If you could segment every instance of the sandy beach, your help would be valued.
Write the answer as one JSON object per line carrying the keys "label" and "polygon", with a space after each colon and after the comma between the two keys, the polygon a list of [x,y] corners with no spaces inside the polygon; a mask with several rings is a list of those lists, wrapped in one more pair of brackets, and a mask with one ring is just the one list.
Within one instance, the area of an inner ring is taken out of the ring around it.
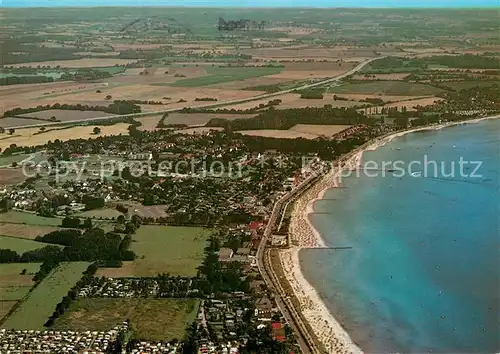
{"label": "sandy beach", "polygon": [[291,244],[289,249],[280,250],[280,260],[286,277],[300,305],[298,311],[302,313],[317,337],[322,342],[328,353],[337,353],[341,354],[354,353],[362,353],[361,349],[352,341],[348,334],[330,312],[315,289],[304,276],[300,266],[299,253],[302,248],[317,248],[326,247],[325,242],[310,221],[309,214],[314,213],[314,203],[323,197],[328,189],[342,186],[342,171],[347,169],[351,170],[360,166],[362,157],[364,151],[375,150],[396,138],[413,132],[429,130],[437,130],[456,125],[475,123],[483,120],[499,118],[500,115],[492,116],[457,122],[450,122],[400,131],[388,134],[377,138],[358,148],[334,162],[333,168],[308,189],[302,193],[295,203],[290,222],[289,232]]}

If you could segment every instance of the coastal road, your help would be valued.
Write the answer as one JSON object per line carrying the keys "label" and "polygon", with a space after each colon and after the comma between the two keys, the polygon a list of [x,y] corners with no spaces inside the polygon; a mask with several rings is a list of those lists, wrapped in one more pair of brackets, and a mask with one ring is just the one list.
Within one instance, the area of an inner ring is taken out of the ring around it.
{"label": "coastal road", "polygon": [[[308,89],[342,80],[344,78],[357,72],[373,61],[386,57],[384,56],[379,56],[362,62],[352,69],[338,76],[297,87],[272,93],[263,94],[244,99],[228,100],[214,103],[205,104],[191,108],[217,108],[229,105],[243,103],[261,99],[274,97],[297,91]],[[112,119],[132,117],[142,117],[156,115],[166,113],[174,113],[182,110],[184,108],[172,108],[169,109],[151,112],[117,115],[111,116],[97,117],[90,119],[84,119],[70,120],[62,122],[50,122],[19,126],[5,126],[4,129],[14,129],[33,128],[45,126],[54,126],[64,124],[73,124],[85,122],[89,123]],[[1,118],[0,120],[0,127],[1,125]]]}
{"label": "coastal road", "polygon": [[286,294],[277,276],[274,272],[270,261],[269,248],[267,248],[273,228],[276,223],[278,215],[282,212],[283,205],[288,203],[293,197],[299,193],[312,181],[318,176],[314,174],[307,178],[298,186],[278,200],[275,204],[258,248],[256,257],[259,270],[266,284],[276,295],[275,300],[284,317],[296,335],[298,343],[303,353],[308,354],[312,354],[321,353],[300,315],[295,308],[290,298],[289,294]]}

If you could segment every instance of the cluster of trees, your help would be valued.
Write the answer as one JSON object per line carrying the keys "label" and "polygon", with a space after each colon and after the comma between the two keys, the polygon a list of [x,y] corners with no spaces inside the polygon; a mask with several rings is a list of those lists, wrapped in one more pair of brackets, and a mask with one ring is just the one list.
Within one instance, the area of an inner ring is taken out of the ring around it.
{"label": "cluster of trees", "polygon": [[379,98],[366,98],[360,101],[363,102],[367,102],[374,105],[383,105],[389,102],[385,102],[383,99]]}
{"label": "cluster of trees", "polygon": [[59,265],[59,260],[55,259],[50,259],[50,258],[43,261],[43,262],[40,266],[39,270],[35,275],[32,280],[36,282],[36,284],[37,284],[41,282],[49,273]]}
{"label": "cluster of trees", "polygon": [[297,124],[346,124],[350,125],[361,124],[368,124],[373,123],[362,114],[351,108],[333,108],[330,106],[326,105],[322,108],[310,108],[312,107],[294,109],[276,110],[271,109],[261,113],[257,117],[248,119],[238,119],[230,121],[218,118],[211,119],[206,125],[210,127],[223,127],[231,131],[247,130],[266,129],[288,129]]}
{"label": "cluster of trees", "polygon": [[105,202],[104,198],[100,197],[95,197],[91,195],[84,195],[82,198],[82,203],[85,204],[85,210],[89,210],[98,209],[104,207],[105,203]]}
{"label": "cluster of trees", "polygon": [[266,22],[262,21],[258,22],[254,20],[244,19],[237,20],[235,21],[231,20],[227,21],[220,17],[219,16],[218,30],[221,31],[247,30],[260,30],[264,29]]}
{"label": "cluster of trees", "polygon": [[248,278],[243,278],[243,268],[241,264],[236,262],[221,263],[218,259],[218,252],[220,248],[219,240],[213,235],[209,239],[208,245],[204,248],[205,256],[204,261],[198,269],[199,274],[201,278],[206,280],[208,288],[206,293],[211,294],[215,294],[223,292],[231,292],[240,291],[249,292],[250,288]]}
{"label": "cluster of trees", "polygon": [[39,262],[43,262],[52,258],[56,259],[60,252],[60,248],[56,246],[46,246],[39,249],[29,251],[25,252],[21,255],[15,251],[10,249],[0,249],[0,263],[18,263]]}
{"label": "cluster of trees", "polygon": [[194,99],[196,100],[194,101],[215,101],[219,100],[217,98],[205,97],[198,97]]}
{"label": "cluster of trees", "polygon": [[90,218],[86,218],[86,219],[82,221],[83,220],[78,217],[74,217],[68,216],[61,220],[61,227],[66,228],[83,228],[88,229],[92,228],[92,222]]}
{"label": "cluster of trees", "polygon": [[[432,56],[424,59],[427,63],[432,64],[441,65],[454,68],[477,69],[500,69],[500,59],[493,57],[483,56],[481,55],[465,54],[463,55],[452,55]],[[373,62],[377,63],[378,61]]]}
{"label": "cluster of trees", "polygon": [[9,76],[1,78],[0,79],[0,86],[8,85],[27,84],[44,83],[53,82],[55,81],[53,77],[47,76],[41,76],[35,75],[33,76]]}
{"label": "cluster of trees", "polygon": [[161,105],[165,104],[161,101],[145,100],[116,100],[113,102],[117,103],[126,104],[136,104],[134,105],[142,104],[157,105]]}
{"label": "cluster of trees", "polygon": [[98,268],[98,264],[93,263],[84,271],[81,279],[68,291],[67,295],[62,298],[61,302],[57,304],[55,309],[53,313],[49,318],[44,325],[46,327],[51,327],[54,323],[57,318],[64,314],[64,313],[70,305],[77,297],[80,290],[88,284],[92,280],[94,275]]}
{"label": "cluster of trees", "polygon": [[83,68],[78,70],[74,73],[68,72],[64,72],[59,79],[59,81],[86,81],[103,79],[112,77],[113,75],[106,71],[99,70],[95,70],[91,68]]}
{"label": "cluster of trees", "polygon": [[[93,111],[99,111],[116,114],[126,114],[141,113],[141,107],[132,103],[125,101],[115,101],[107,107],[103,106],[95,106],[78,104],[74,105],[66,104],[62,104],[56,103],[52,105],[40,105],[35,107],[27,108],[15,108],[4,112],[4,117],[14,117],[18,115],[55,109],[64,110]],[[56,119],[50,120],[57,121]]]}
{"label": "cluster of trees", "polygon": [[305,99],[323,99],[323,92],[316,90],[311,89],[309,90],[305,90],[301,91],[301,95],[300,98]]}
{"label": "cluster of trees", "polygon": [[120,235],[111,232],[105,233],[102,229],[94,228],[82,232],[78,230],[59,230],[36,238],[41,242],[64,246],[64,248],[56,246],[47,246],[34,250],[26,252],[21,255],[14,251],[9,249],[0,249],[0,263],[27,262],[39,262],[52,261],[56,262],[67,261],[130,261],[135,259],[135,254],[129,248],[131,241],[131,235],[126,236],[122,239]]}

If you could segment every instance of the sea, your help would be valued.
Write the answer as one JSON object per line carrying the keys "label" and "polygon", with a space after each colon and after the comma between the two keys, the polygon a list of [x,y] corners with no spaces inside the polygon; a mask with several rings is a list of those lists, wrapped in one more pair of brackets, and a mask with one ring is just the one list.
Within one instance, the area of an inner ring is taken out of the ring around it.
{"label": "sea", "polygon": [[500,353],[500,118],[433,131],[418,132],[399,137],[374,151],[365,152],[363,158],[364,170],[343,179],[343,188],[331,189],[316,203],[310,218],[329,248],[300,250],[301,266],[305,276],[316,289],[333,315],[341,323],[355,343],[366,353]]}

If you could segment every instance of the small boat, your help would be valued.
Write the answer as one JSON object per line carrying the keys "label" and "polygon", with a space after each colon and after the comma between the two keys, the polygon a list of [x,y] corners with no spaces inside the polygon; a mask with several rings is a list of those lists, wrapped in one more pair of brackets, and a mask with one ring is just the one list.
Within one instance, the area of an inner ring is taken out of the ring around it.
{"label": "small boat", "polygon": [[411,173],[412,176],[415,177],[421,177],[421,172],[415,172]]}

